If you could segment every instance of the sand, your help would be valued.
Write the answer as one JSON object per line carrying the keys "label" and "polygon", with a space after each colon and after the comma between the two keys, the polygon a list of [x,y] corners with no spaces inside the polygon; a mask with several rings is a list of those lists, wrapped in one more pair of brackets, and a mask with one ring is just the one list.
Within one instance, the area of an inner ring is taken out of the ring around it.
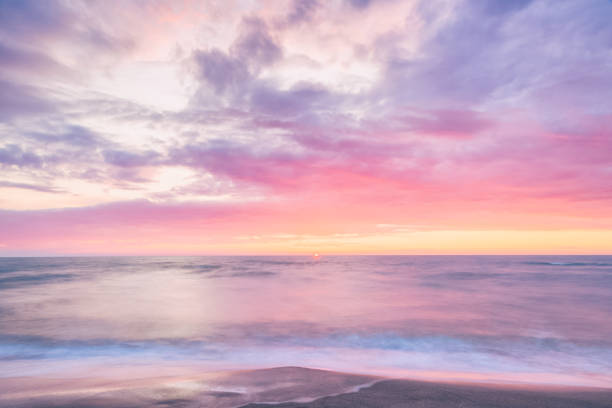
{"label": "sand", "polygon": [[323,397],[308,403],[259,404],[255,403],[247,404],[243,408],[269,407],[282,408],[347,408],[351,407],[374,408],[505,408],[612,408],[612,390],[590,389],[526,389],[484,385],[465,385],[403,380],[385,380],[355,392],[332,396]]}
{"label": "sand", "polygon": [[0,407],[27,408],[95,408],[99,407],[116,408],[164,407],[185,408],[205,407],[218,408],[244,407],[311,408],[327,407],[400,408],[404,407],[423,408],[589,408],[612,408],[612,389],[464,384],[385,379],[380,377],[350,374],[294,367],[283,367],[271,369],[209,373],[195,378],[164,378],[119,383],[97,382],[89,379],[84,382],[64,381],[26,392],[29,384],[31,389],[36,380],[24,378],[0,380]]}

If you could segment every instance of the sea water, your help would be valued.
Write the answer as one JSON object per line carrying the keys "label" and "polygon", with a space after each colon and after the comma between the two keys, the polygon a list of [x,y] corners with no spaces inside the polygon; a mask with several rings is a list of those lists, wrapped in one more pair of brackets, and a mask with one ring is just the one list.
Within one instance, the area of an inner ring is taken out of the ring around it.
{"label": "sea water", "polygon": [[612,386],[612,256],[320,256],[293,256],[289,257],[136,257],[0,258],[0,377],[22,377],[85,376],[121,368],[124,376],[172,372],[284,366],[301,366],[398,377]]}

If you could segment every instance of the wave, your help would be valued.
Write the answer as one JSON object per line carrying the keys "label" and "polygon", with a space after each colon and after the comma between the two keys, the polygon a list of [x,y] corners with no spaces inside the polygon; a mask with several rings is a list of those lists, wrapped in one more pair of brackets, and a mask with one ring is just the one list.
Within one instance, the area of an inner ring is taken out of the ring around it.
{"label": "wave", "polygon": [[524,262],[524,264],[529,265],[536,265],[557,266],[612,266],[612,263],[600,262],[552,262],[534,261],[529,262]]}
{"label": "wave", "polygon": [[219,264],[204,264],[200,265],[191,265],[183,266],[182,268],[187,270],[191,273],[195,274],[199,274],[208,273],[222,268],[223,266]]}
{"label": "wave", "polygon": [[123,341],[118,339],[98,339],[88,340],[68,339],[64,340],[38,336],[26,336],[0,335],[0,361],[24,360],[75,359],[102,357],[130,357],[173,359],[195,359],[206,360],[219,358],[219,351],[207,342],[182,338],[168,339]]}
{"label": "wave", "polygon": [[61,274],[53,274],[21,275],[4,277],[0,278],[0,289],[6,289],[32,285],[52,283],[60,281],[66,281],[74,278],[75,274],[68,274],[65,273]]}

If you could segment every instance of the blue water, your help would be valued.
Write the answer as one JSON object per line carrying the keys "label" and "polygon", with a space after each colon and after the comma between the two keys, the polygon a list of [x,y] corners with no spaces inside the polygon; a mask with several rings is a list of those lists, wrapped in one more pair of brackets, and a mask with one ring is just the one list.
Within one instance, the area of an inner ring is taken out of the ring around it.
{"label": "blue water", "polygon": [[152,372],[166,366],[214,369],[292,365],[400,376],[538,382],[612,386],[612,256],[330,256],[317,259],[306,257],[93,257],[71,258],[0,258],[0,377],[64,375],[71,370],[82,374],[92,367],[137,365]]}

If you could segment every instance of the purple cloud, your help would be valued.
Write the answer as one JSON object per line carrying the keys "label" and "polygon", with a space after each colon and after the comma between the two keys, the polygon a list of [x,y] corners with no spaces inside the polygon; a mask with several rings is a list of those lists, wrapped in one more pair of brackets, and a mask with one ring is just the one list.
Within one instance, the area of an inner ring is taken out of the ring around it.
{"label": "purple cloud", "polygon": [[34,115],[51,112],[54,108],[48,99],[40,95],[40,91],[35,88],[30,86],[17,84],[12,82],[0,80],[0,119],[4,121],[8,121],[21,116],[25,116]]}
{"label": "purple cloud", "polygon": [[9,34],[14,37],[29,41],[40,39],[42,37],[62,32],[72,23],[73,16],[61,3],[54,1],[41,2],[33,0],[17,1],[8,0],[0,3],[0,31]]}
{"label": "purple cloud", "polygon": [[258,111],[276,116],[281,115],[286,115],[311,114],[318,109],[328,110],[333,95],[323,87],[311,84],[301,83],[288,90],[279,90],[266,84],[259,84],[253,89],[250,100],[251,107],[254,111]]}
{"label": "purple cloud", "polygon": [[349,3],[352,6],[359,9],[363,9],[369,6],[372,1],[373,0],[346,0],[348,4]]}
{"label": "purple cloud", "polygon": [[239,89],[239,87],[250,79],[250,74],[243,62],[218,50],[212,50],[210,51],[196,51],[194,54],[194,59],[197,64],[199,78],[203,80],[214,89],[216,93],[222,93],[230,89]]}
{"label": "purple cloud", "polygon": [[8,73],[13,73],[13,75],[25,72],[41,73],[67,75],[71,72],[69,69],[44,53],[38,51],[34,51],[17,47],[12,47],[0,41],[0,61],[2,64],[2,70]]}
{"label": "purple cloud", "polygon": [[10,144],[0,148],[0,165],[8,166],[27,167],[40,167],[44,160],[39,156],[33,153],[23,150],[17,145]]}
{"label": "purple cloud", "polygon": [[293,0],[290,10],[287,16],[286,20],[289,25],[299,24],[303,22],[310,21],[319,4],[318,0]]}
{"label": "purple cloud", "polygon": [[242,21],[239,35],[230,48],[229,53],[225,53],[217,49],[205,51],[197,49],[192,56],[197,68],[196,73],[199,79],[203,80],[219,94],[229,91],[236,93],[242,93],[255,78],[259,70],[263,67],[273,63],[281,57],[282,53],[280,48],[269,35],[266,25],[261,19],[247,18]]}
{"label": "purple cloud", "polygon": [[52,187],[41,185],[22,183],[18,183],[6,181],[0,181],[0,187],[16,188],[30,190],[47,193],[59,193],[63,190],[59,190]]}
{"label": "purple cloud", "polygon": [[261,67],[269,65],[277,61],[281,58],[282,52],[280,48],[269,34],[267,26],[263,20],[254,18],[245,18],[241,24],[241,31],[238,37],[231,47],[231,54],[244,63],[251,67],[254,71]]}
{"label": "purple cloud", "polygon": [[89,18],[89,8],[79,9],[78,4],[71,4],[54,0],[41,2],[33,0],[16,1],[8,0],[0,3],[0,32],[6,38],[10,38],[13,43],[20,43],[28,47],[37,46],[44,50],[44,45],[54,41],[64,42],[100,52],[124,52],[134,45],[130,39],[117,37],[103,29],[103,25]]}
{"label": "purple cloud", "polygon": [[93,132],[89,129],[82,126],[70,125],[58,132],[53,129],[50,129],[45,132],[31,132],[26,134],[26,136],[43,143],[61,143],[73,147],[86,148],[105,144],[105,140]]}
{"label": "purple cloud", "polygon": [[103,153],[104,161],[109,164],[120,167],[135,167],[155,164],[155,160],[159,155],[155,152],[151,151],[139,153],[132,152],[128,152],[121,150],[105,150]]}
{"label": "purple cloud", "polygon": [[420,112],[420,115],[409,114],[402,118],[408,129],[413,131],[442,136],[448,136],[469,137],[491,127],[493,123],[490,119],[484,118],[483,115],[473,111],[457,110],[438,110],[430,112]]}

